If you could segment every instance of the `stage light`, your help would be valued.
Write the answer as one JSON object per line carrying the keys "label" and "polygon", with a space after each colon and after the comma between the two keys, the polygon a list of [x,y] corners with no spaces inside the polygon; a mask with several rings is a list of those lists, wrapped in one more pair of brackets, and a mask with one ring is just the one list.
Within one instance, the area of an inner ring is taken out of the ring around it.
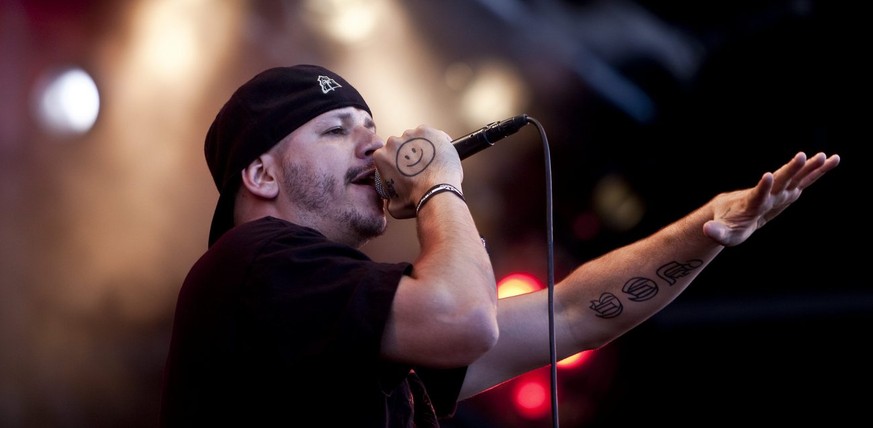
{"label": "stage light", "polygon": [[317,24],[313,25],[313,29],[320,31],[332,38],[345,44],[353,44],[370,40],[378,25],[384,21],[387,6],[384,1],[342,0],[310,0],[304,4],[304,10],[312,22]]}
{"label": "stage light", "polygon": [[506,276],[497,283],[498,298],[502,298],[527,293],[541,289],[543,287],[539,281],[532,275],[523,273],[515,273]]}
{"label": "stage light", "polygon": [[[472,68],[472,74],[466,77],[467,83],[461,94],[461,110],[468,123],[468,127],[479,126],[484,123],[489,123],[515,114],[526,109],[529,97],[527,86],[516,67],[498,60],[488,60]],[[453,66],[451,70],[458,70],[457,66]]]}
{"label": "stage light", "polygon": [[519,415],[527,419],[538,419],[547,415],[550,409],[550,397],[548,380],[538,376],[525,376],[517,382],[512,391],[512,400],[514,407]]}
{"label": "stage light", "polygon": [[77,135],[86,133],[92,128],[99,114],[100,102],[99,92],[96,84],[89,74],[79,67],[69,67],[48,72],[38,80],[33,92],[33,105],[37,121],[49,132],[59,135]]}

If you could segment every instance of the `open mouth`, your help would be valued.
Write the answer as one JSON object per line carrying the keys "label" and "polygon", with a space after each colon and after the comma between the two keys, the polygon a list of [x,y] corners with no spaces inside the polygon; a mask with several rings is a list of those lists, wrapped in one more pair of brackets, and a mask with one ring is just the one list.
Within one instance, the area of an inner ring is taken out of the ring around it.
{"label": "open mouth", "polygon": [[375,169],[368,169],[363,171],[354,177],[351,181],[352,184],[361,185],[371,186],[375,186]]}

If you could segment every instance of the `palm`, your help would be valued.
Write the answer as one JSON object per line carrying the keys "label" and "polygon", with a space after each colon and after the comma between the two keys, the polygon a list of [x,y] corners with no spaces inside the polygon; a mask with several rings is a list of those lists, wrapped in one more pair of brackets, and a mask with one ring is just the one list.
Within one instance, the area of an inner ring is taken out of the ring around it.
{"label": "palm", "polygon": [[717,196],[713,203],[713,219],[704,225],[704,234],[725,246],[733,246],[742,243],[758,229],[777,216],[786,208],[799,198],[803,190],[831,169],[838,165],[840,158],[836,155],[826,158],[824,154],[820,153],[808,159],[804,153],[798,153],[794,158],[774,173],[766,173],[754,188],[725,193]]}

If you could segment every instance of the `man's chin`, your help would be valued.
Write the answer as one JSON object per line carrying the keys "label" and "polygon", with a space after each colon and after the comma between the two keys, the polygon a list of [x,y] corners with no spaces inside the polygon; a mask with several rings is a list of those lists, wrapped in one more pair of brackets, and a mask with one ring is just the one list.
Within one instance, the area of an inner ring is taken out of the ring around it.
{"label": "man's chin", "polygon": [[362,243],[378,237],[384,234],[387,229],[387,218],[385,215],[383,210],[382,214],[373,216],[368,219],[359,219],[356,223],[356,228],[357,234]]}

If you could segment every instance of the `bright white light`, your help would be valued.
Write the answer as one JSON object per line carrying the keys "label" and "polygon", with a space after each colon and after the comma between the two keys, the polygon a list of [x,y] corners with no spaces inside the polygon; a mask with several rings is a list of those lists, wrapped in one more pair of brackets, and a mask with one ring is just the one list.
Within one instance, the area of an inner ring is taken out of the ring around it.
{"label": "bright white light", "polygon": [[462,110],[470,125],[492,122],[516,114],[523,109],[527,98],[525,84],[513,67],[495,61],[484,63],[474,74],[463,91],[462,100]]}
{"label": "bright white light", "polygon": [[344,0],[310,0],[305,5],[306,9],[314,28],[324,31],[327,35],[340,42],[350,44],[367,40],[372,34],[384,13],[384,1]]}
{"label": "bright white light", "polygon": [[150,72],[158,73],[159,77],[167,79],[177,79],[191,72],[202,58],[199,54],[197,31],[204,17],[202,1],[164,1],[143,2],[136,16],[136,23],[139,53]]}
{"label": "bright white light", "polygon": [[71,68],[58,73],[53,73],[36,86],[36,107],[38,119],[49,131],[60,134],[82,134],[90,130],[96,121],[99,112],[100,100],[98,89],[90,75],[80,68]]}

